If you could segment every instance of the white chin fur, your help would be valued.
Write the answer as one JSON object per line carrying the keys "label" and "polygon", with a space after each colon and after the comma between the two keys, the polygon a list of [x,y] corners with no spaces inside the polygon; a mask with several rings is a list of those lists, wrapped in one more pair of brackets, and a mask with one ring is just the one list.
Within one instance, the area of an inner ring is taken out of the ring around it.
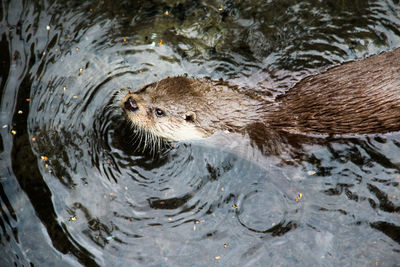
{"label": "white chin fur", "polygon": [[192,125],[182,125],[181,127],[173,129],[172,131],[166,131],[162,129],[160,129],[160,136],[169,141],[179,141],[192,140],[199,139],[207,137],[206,134],[201,131],[194,126]]}

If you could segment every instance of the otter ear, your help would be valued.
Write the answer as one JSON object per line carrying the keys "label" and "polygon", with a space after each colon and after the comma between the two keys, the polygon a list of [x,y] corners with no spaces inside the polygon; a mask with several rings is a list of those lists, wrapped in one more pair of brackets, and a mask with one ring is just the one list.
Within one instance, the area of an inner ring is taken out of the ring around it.
{"label": "otter ear", "polygon": [[188,112],[184,115],[184,119],[187,121],[194,122],[196,119],[196,114],[194,112],[190,111]]}

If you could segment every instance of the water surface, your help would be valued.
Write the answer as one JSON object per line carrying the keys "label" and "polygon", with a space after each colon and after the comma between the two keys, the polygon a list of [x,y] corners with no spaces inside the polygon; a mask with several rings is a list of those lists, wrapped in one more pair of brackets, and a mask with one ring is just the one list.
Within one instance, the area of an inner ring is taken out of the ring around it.
{"label": "water surface", "polygon": [[125,121],[121,110],[113,108],[114,94],[122,88],[136,89],[166,76],[185,75],[229,80],[266,98],[281,94],[301,78],[327,67],[400,47],[400,1],[100,1],[2,1],[0,10],[0,253],[0,266],[140,266],[258,266],[262,265],[305,266],[399,266],[400,258],[400,146],[398,133],[381,136],[299,142],[295,139],[285,145],[285,153],[264,155],[258,148],[247,145],[244,137],[233,136],[231,145],[217,146],[202,142],[177,143],[156,153],[143,151]]}

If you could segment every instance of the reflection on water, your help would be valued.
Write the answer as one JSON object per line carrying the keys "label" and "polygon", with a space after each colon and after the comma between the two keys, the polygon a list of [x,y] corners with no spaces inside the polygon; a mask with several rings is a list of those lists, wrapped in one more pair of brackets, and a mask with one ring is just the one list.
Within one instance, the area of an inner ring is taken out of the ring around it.
{"label": "reflection on water", "polygon": [[122,88],[135,89],[169,75],[183,75],[228,79],[267,98],[280,94],[296,81],[320,68],[400,47],[400,11],[398,1],[288,1],[125,1],[104,1],[100,3],[87,1],[4,1],[0,9],[0,84],[1,88],[0,135],[0,266],[140,265],[180,266],[185,265],[288,265],[372,265],[397,266],[400,258],[399,135],[327,140],[302,140],[289,138],[281,154],[265,155],[257,148],[248,145],[244,137],[232,136],[226,146],[208,145],[208,141],[171,144],[157,153],[142,150],[115,103],[115,93]]}

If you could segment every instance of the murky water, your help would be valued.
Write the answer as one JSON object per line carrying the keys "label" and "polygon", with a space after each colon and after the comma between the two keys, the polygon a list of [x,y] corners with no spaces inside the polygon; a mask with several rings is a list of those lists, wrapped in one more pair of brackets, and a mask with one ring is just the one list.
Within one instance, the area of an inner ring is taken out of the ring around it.
{"label": "murky water", "polygon": [[119,109],[112,108],[114,95],[121,87],[135,89],[169,75],[183,75],[228,79],[267,98],[282,93],[297,80],[318,69],[400,47],[400,1],[234,1],[2,1],[0,9],[0,88],[1,92],[0,131],[0,266],[68,266],[72,265],[103,266],[277,266],[400,266],[400,137],[398,133],[373,138],[368,137],[288,143],[288,152],[277,155],[264,155],[236,136],[230,146],[208,145],[208,141],[174,144],[153,155],[142,151],[130,132]]}

